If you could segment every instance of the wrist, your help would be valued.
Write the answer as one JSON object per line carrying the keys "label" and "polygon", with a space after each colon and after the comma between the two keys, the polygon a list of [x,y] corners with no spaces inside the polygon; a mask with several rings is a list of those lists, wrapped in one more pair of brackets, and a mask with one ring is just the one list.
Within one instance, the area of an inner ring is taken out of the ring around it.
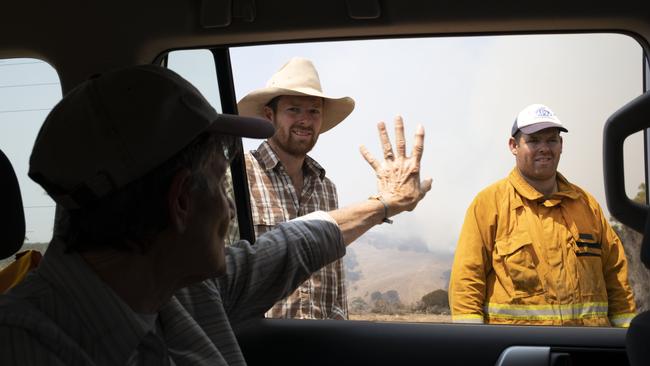
{"label": "wrist", "polygon": [[380,195],[374,195],[369,197],[369,199],[379,201],[383,207],[382,218],[382,223],[386,223],[391,224],[394,222],[388,217],[390,217],[389,210],[390,212],[390,207],[387,201]]}

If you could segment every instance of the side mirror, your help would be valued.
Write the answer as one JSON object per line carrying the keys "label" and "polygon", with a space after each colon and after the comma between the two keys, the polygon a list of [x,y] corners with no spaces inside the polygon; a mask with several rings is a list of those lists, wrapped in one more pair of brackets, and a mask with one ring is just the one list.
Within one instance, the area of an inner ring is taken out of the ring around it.
{"label": "side mirror", "polygon": [[619,221],[644,235],[641,250],[641,259],[646,267],[650,269],[650,222],[649,207],[630,200],[627,196],[625,190],[623,148],[624,141],[629,136],[650,127],[650,92],[646,92],[624,106],[612,115],[605,124],[603,136],[603,154],[605,190],[607,206],[611,214]]}

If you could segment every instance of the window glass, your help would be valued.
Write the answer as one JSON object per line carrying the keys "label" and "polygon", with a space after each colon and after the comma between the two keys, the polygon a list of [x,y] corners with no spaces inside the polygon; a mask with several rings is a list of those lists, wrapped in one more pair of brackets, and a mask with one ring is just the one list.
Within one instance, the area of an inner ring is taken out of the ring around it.
{"label": "window glass", "polygon": [[641,131],[627,137],[623,144],[624,164],[624,169],[625,187],[627,195],[630,199],[634,200],[640,203],[646,203],[645,188],[645,163],[642,158],[644,154],[644,133]]}
{"label": "window glass", "polygon": [[[602,166],[602,126],[612,113],[642,92],[642,48],[631,37],[615,34],[581,34],[576,35],[544,35],[402,39],[306,43],[232,48],[230,52],[237,98],[264,86],[271,75],[293,56],[310,58],[318,70],[324,92],[332,96],[352,96],[356,101],[356,109],[346,120],[321,136],[310,155],[324,167],[328,176],[336,185],[341,206],[364,199],[376,192],[374,174],[357,151],[360,144],[367,146],[376,157],[381,157],[375,126],[378,121],[390,122],[397,113],[404,117],[408,136],[412,136],[418,123],[423,124],[427,133],[421,175],[433,177],[433,189],[416,210],[396,217],[394,225],[382,225],[373,229],[349,247],[345,259],[351,319],[415,321],[450,321],[446,298],[451,266],[465,212],[477,193],[494,182],[507,176],[514,166],[514,159],[508,148],[511,127],[518,112],[528,104],[541,103],[550,107],[570,131],[563,135],[563,151],[558,170],[569,180],[593,194],[609,218],[605,202]],[[633,152],[626,158],[631,167],[629,183],[634,190],[643,180],[642,140],[630,139],[630,148]],[[245,150],[256,149],[260,141],[244,141]]]}
{"label": "window glass", "polygon": [[[167,67],[182,76],[194,85],[204,96],[217,111],[221,113],[222,109],[219,91],[219,86],[213,54],[210,50],[202,49],[195,50],[180,50],[169,52],[167,56]],[[226,244],[231,244],[239,239],[239,227],[236,219],[233,219],[226,239]],[[228,194],[234,202],[235,196],[232,184],[232,177],[230,167],[226,170],[226,182]]]}
{"label": "window glass", "polygon": [[[26,228],[25,249],[37,249],[43,251],[52,236],[55,209],[55,205],[43,189],[28,177],[29,159],[35,138],[45,118],[51,109],[61,98],[61,88],[57,73],[48,63],[34,59],[0,59],[0,149],[6,154],[13,166],[19,182],[26,220]],[[1,268],[13,257],[0,264]]]}
{"label": "window glass", "polygon": [[205,97],[219,113],[222,111],[219,93],[218,83],[214,59],[212,54],[209,50],[201,49],[196,50],[179,50],[168,53],[167,67],[182,76],[194,85]]}

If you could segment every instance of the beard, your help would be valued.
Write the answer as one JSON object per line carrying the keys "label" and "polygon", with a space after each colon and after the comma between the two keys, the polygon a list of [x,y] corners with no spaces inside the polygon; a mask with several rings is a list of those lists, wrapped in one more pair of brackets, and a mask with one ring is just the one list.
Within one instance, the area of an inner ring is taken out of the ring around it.
{"label": "beard", "polygon": [[318,136],[312,128],[299,130],[311,132],[311,138],[307,140],[298,140],[291,132],[292,129],[299,129],[295,127],[286,132],[281,130],[276,131],[276,133],[271,139],[274,143],[286,153],[296,157],[304,157],[308,152],[312,150],[318,140]]}

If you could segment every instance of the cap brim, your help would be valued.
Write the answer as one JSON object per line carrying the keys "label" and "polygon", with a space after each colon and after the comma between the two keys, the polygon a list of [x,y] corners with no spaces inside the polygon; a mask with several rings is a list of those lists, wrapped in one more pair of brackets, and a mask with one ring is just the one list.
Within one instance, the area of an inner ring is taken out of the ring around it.
{"label": "cap brim", "polygon": [[519,132],[520,131],[525,134],[529,135],[540,131],[549,128],[556,128],[564,132],[568,132],[568,130],[564,127],[563,126],[553,122],[539,122],[541,123],[536,123],[531,125],[519,128]]}
{"label": "cap brim", "polygon": [[229,114],[219,114],[217,118],[211,123],[210,129],[221,134],[235,136],[261,139],[271,137],[275,133],[275,129],[271,122],[265,119],[253,117],[248,117]]}

